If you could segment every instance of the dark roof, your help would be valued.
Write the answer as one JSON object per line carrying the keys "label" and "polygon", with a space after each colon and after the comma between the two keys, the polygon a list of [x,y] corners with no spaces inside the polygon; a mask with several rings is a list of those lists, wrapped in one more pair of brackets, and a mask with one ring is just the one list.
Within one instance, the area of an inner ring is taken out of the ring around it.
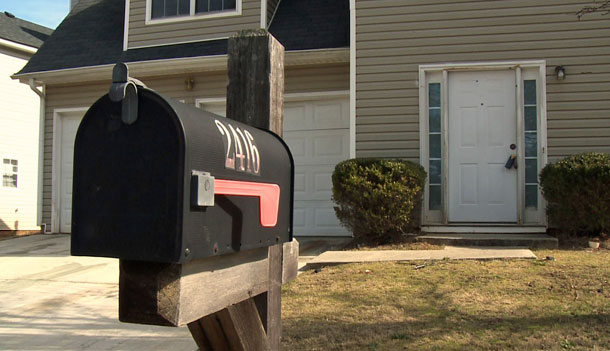
{"label": "dark roof", "polygon": [[288,50],[301,50],[327,48],[349,47],[349,0],[282,0],[278,8],[269,30]]}
{"label": "dark roof", "polygon": [[0,38],[21,44],[37,48],[39,48],[46,39],[53,33],[52,29],[27,21],[17,18],[13,15],[7,12],[0,13]]}
{"label": "dark roof", "polygon": [[[169,45],[123,51],[124,7],[124,0],[81,0],[58,27],[53,34],[30,60],[19,74],[126,62],[217,55],[227,54],[227,39],[181,44]],[[286,50],[299,50],[349,47],[349,8],[348,0],[282,0],[270,29],[271,33],[285,46]]]}

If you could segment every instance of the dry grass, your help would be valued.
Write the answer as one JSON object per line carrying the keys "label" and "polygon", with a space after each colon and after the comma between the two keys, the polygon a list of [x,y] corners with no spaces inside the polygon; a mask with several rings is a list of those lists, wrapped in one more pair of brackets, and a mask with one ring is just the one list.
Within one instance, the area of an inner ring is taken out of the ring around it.
{"label": "dry grass", "polygon": [[555,260],[481,261],[449,261],[431,262],[423,269],[413,269],[422,262],[358,264],[329,267],[318,273],[306,272],[283,289],[283,347],[287,350],[610,350],[610,250],[556,250],[552,251],[536,251],[537,257],[553,256]]}

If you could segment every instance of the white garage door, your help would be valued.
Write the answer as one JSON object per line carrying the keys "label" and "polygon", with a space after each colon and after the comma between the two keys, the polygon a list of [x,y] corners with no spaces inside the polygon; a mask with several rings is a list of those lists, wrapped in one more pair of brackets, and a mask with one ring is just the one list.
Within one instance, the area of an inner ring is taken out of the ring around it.
{"label": "white garage door", "polygon": [[331,176],[336,164],[341,161],[349,158],[349,99],[344,99],[290,102],[285,103],[284,112],[284,138],[291,150],[295,163],[294,235],[299,236],[337,236],[350,234],[340,224],[336,217],[331,199],[332,191],[332,185]]}
{"label": "white garage door", "polygon": [[[332,185],[331,176],[335,166],[338,162],[349,158],[349,98],[345,98],[310,100],[302,101],[286,101],[284,105],[284,138],[292,153],[295,165],[294,236],[342,236],[351,235],[346,229],[341,226],[335,214],[331,198],[332,194]],[[225,116],[225,107],[224,102],[203,102],[201,108]]]}
{"label": "white garage door", "polygon": [[59,146],[59,182],[57,192],[59,197],[57,203],[59,207],[58,219],[59,221],[58,230],[62,233],[71,233],[72,199],[73,162],[74,152],[74,144],[76,133],[84,112],[74,112],[72,113],[61,113],[61,125],[59,129],[61,133],[58,140]]}

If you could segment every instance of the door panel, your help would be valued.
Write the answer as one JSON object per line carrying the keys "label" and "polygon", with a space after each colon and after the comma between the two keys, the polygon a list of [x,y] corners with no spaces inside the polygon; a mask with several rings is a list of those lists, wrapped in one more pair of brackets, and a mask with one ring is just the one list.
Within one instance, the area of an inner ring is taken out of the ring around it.
{"label": "door panel", "polygon": [[509,156],[517,151],[510,150],[510,144],[517,144],[515,76],[514,71],[482,71],[478,72],[450,72],[448,77],[449,107],[449,167],[448,172],[449,222],[517,222],[517,172],[514,168],[509,170],[503,167]]}

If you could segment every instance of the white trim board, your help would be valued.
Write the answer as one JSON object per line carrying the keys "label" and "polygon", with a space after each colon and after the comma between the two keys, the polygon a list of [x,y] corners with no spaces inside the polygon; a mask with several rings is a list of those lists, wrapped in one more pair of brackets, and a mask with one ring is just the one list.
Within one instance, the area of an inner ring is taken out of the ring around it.
{"label": "white trim board", "polygon": [[261,13],[260,24],[260,28],[265,29],[267,28],[267,13],[266,15],[267,9],[267,0],[261,0]]}
{"label": "white trim board", "polygon": [[58,233],[60,229],[60,222],[59,217],[61,208],[60,197],[61,166],[61,162],[62,120],[63,115],[70,113],[81,112],[84,114],[88,109],[88,107],[77,107],[73,108],[59,108],[53,110],[53,136],[52,159],[52,183],[51,206],[51,231],[54,233]]}
{"label": "white trim board", "polygon": [[123,47],[123,51],[127,51],[129,46],[128,47],[129,32],[130,12],[130,4],[131,0],[125,0],[125,7],[124,30]]}

